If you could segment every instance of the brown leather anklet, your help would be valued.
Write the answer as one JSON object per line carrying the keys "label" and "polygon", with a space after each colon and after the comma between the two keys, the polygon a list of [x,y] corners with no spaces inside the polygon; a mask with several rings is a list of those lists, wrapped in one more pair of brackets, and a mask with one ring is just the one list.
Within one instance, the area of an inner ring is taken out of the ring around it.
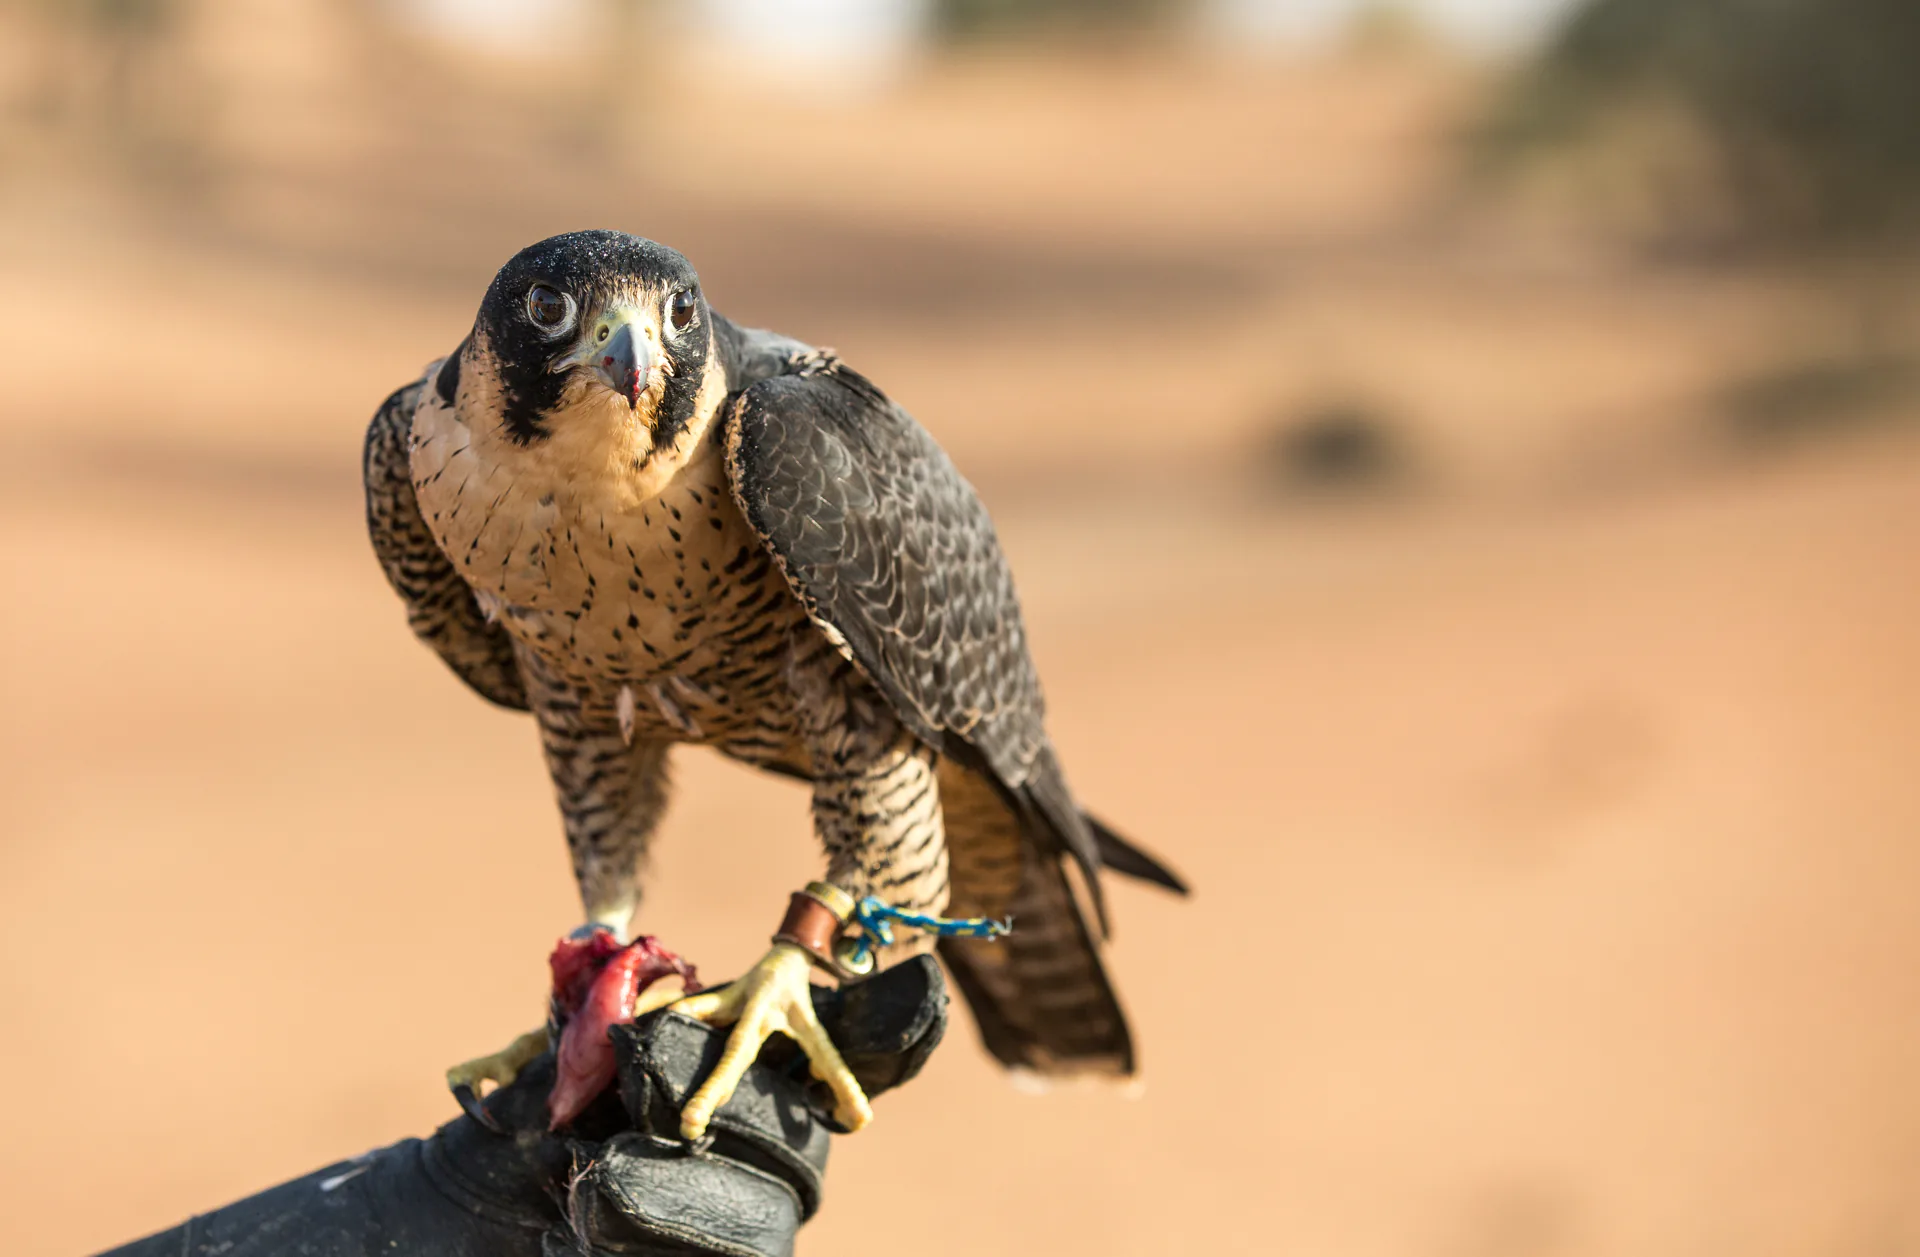
{"label": "brown leather anklet", "polygon": [[856,905],[852,897],[842,890],[826,882],[812,882],[803,890],[794,893],[780,927],[771,941],[797,947],[808,955],[817,966],[841,980],[862,976],[862,972],[851,969],[839,957],[842,932]]}

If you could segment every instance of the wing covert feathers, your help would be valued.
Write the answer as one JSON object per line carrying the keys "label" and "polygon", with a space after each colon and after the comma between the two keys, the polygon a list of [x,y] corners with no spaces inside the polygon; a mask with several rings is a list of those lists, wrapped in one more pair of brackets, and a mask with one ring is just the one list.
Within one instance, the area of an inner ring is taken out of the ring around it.
{"label": "wing covert feathers", "polygon": [[727,459],[734,496],[814,621],[884,695],[903,723],[932,748],[982,770],[1005,794],[1043,850],[1070,853],[1083,867],[1098,910],[1098,854],[1093,837],[1067,791],[1044,730],[1044,702],[1028,649],[1012,576],[984,506],[931,436],[871,383],[823,351],[792,356],[787,373],[756,382],[732,399],[727,416]]}

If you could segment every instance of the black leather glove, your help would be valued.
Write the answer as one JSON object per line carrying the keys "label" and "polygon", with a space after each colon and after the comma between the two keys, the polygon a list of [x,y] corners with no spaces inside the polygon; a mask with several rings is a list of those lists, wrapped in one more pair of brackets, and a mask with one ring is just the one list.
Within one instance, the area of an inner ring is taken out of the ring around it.
{"label": "black leather glove", "polygon": [[[818,1208],[832,1125],[830,1093],[809,1075],[805,1058],[784,1038],[769,1043],[698,1145],[678,1139],[679,1109],[724,1050],[726,1032],[663,1010],[613,1031],[619,1082],[559,1135],[546,1131],[546,1097],[555,1073],[546,1055],[485,1102],[490,1125],[462,1115],[425,1140],[409,1139],[277,1186],[101,1257],[597,1257],[601,1254],[723,1254],[727,1257],[787,1257],[798,1229]],[[947,997],[938,965],[925,956],[838,991],[814,989],[820,1019],[870,1098],[916,1075],[945,1032]]]}

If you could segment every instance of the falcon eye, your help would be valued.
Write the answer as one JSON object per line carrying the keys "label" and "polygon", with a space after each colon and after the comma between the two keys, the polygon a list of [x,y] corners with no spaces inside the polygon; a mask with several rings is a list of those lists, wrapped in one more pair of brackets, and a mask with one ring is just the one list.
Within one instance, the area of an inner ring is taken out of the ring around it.
{"label": "falcon eye", "polygon": [[671,324],[676,330],[683,330],[692,323],[696,312],[697,301],[693,290],[683,290],[674,294],[669,303],[669,316]]}
{"label": "falcon eye", "polygon": [[561,327],[568,319],[571,304],[564,294],[546,284],[537,284],[529,291],[527,297],[528,317],[538,326],[549,329]]}

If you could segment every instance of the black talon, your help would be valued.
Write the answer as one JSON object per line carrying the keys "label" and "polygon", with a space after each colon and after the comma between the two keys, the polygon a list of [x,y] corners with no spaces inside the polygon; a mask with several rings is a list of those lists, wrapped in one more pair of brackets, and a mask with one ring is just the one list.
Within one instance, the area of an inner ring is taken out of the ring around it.
{"label": "black talon", "polygon": [[487,1108],[484,1100],[475,1091],[471,1084],[461,1083],[449,1088],[461,1108],[467,1115],[487,1129],[498,1134],[508,1133]]}

